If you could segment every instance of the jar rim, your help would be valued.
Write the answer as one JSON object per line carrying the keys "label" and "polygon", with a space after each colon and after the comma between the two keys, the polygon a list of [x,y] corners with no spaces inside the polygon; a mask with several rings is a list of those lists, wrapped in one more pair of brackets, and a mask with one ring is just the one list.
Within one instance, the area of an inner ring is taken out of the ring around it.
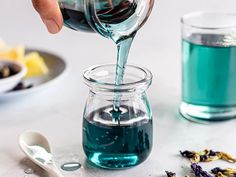
{"label": "jar rim", "polygon": [[236,19],[236,13],[231,12],[213,11],[195,11],[197,12],[193,12],[183,15],[181,18],[181,24],[184,25],[194,28],[198,29],[213,30],[220,30],[227,29],[236,28],[236,23],[232,24],[230,24],[224,25],[219,23],[221,22],[218,22],[218,25],[209,26],[197,24],[194,24],[188,21],[190,20],[196,18],[194,19],[200,18],[198,19],[208,16],[214,16],[215,19],[217,19],[216,15],[223,17],[223,18],[232,17]]}
{"label": "jar rim", "polygon": [[[114,67],[114,71],[115,73],[116,64],[103,64],[101,65],[95,65],[90,67],[85,70],[83,75],[84,79],[86,85],[90,86],[94,86],[95,84],[101,91],[101,89],[104,91],[109,91],[128,92],[137,90],[137,88],[141,89],[142,86],[147,86],[146,88],[151,84],[153,75],[152,74],[147,68],[135,65],[126,65],[125,73],[128,69],[132,69],[135,70],[140,73],[142,73],[142,77],[134,81],[123,83],[117,87],[113,80],[112,84],[111,82],[100,81],[92,76],[94,75],[92,74],[96,73],[96,71],[102,68],[110,67]],[[126,77],[126,75],[123,76]]]}

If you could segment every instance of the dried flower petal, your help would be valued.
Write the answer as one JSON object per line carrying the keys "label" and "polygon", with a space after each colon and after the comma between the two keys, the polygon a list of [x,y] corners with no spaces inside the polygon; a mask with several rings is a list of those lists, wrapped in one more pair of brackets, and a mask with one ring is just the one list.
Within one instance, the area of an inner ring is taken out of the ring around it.
{"label": "dried flower petal", "polygon": [[165,171],[167,175],[167,177],[176,177],[176,173],[174,173],[169,171]]}
{"label": "dried flower petal", "polygon": [[219,177],[228,177],[224,175],[220,172],[214,176]]}
{"label": "dried flower petal", "polygon": [[236,161],[236,159],[231,156],[230,154],[222,152],[221,151],[219,155],[217,156],[221,157],[219,158],[226,161],[235,163]]}
{"label": "dried flower petal", "polygon": [[184,157],[189,158],[189,159],[192,163],[205,162],[209,162],[214,161],[220,159],[230,162],[236,162],[236,159],[231,156],[230,154],[222,152],[219,152],[211,150],[206,149],[203,151],[198,152],[192,151],[180,151],[181,155]]}
{"label": "dried flower petal", "polygon": [[205,171],[203,170],[201,166],[195,163],[193,163],[192,162],[191,167],[196,177],[212,177],[212,175],[211,175]]}
{"label": "dried flower petal", "polygon": [[33,84],[26,85],[22,82],[18,83],[11,91],[17,91],[31,88],[33,87]]}
{"label": "dried flower petal", "polygon": [[222,169],[218,167],[215,168],[210,171],[217,176],[220,177],[235,177],[236,175],[236,169],[234,168],[230,168]]}

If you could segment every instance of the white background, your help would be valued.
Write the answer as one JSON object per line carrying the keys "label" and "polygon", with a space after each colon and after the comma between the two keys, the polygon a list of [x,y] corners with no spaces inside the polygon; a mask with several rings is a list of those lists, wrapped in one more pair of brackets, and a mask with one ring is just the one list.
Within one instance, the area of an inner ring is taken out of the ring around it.
{"label": "white background", "polygon": [[[207,147],[219,150],[224,150],[236,154],[235,130],[236,120],[206,125],[195,124],[182,119],[177,118],[176,114],[181,95],[180,21],[180,17],[184,14],[193,11],[215,10],[220,11],[236,11],[236,0],[157,0],[150,18],[137,35],[130,53],[129,63],[137,64],[148,68],[152,71],[154,76],[153,83],[148,92],[152,106],[154,117],[154,142],[152,154],[146,162],[139,166],[128,170],[114,171],[106,171],[88,166],[84,163],[85,157],[82,151],[81,140],[81,126],[83,109],[88,89],[83,83],[82,78],[83,69],[95,64],[110,63],[115,63],[116,49],[112,42],[98,35],[72,31],[65,28],[58,35],[50,35],[46,30],[39,17],[33,9],[30,0],[0,0],[0,37],[12,45],[23,44],[29,47],[38,48],[50,51],[62,56],[68,61],[69,72],[65,78],[56,84],[49,88],[22,98],[8,101],[0,101],[0,176],[7,177],[24,176],[23,169],[32,164],[24,160],[24,155],[20,150],[17,144],[17,138],[20,133],[28,128],[40,131],[48,137],[54,150],[59,165],[64,161],[75,158],[85,165],[83,170],[72,173],[65,173],[65,176],[109,176],[124,177],[135,176],[139,177],[158,176],[163,176],[165,170],[171,170],[177,172],[178,176],[189,175],[189,162],[178,155],[178,151],[186,149],[200,150]],[[218,165],[229,165],[219,161]],[[46,176],[36,168],[41,176]],[[26,176],[38,176],[36,174]]]}

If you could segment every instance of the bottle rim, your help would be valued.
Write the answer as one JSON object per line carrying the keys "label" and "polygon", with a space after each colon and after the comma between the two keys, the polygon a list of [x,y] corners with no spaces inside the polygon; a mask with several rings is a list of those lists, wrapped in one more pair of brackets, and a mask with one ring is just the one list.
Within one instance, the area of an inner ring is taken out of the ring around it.
{"label": "bottle rim", "polygon": [[130,72],[128,71],[131,70],[136,73],[132,73],[132,79],[136,79],[128,82],[127,81],[124,83],[118,86],[115,83],[114,78],[113,81],[102,81],[99,79],[95,77],[98,76],[102,76],[103,73],[105,78],[106,77],[111,77],[111,73],[105,68],[112,68],[113,74],[115,74],[116,64],[103,64],[101,65],[95,65],[90,67],[85,70],[83,76],[85,84],[95,91],[114,92],[128,92],[141,91],[145,91],[150,85],[152,81],[153,76],[151,72],[146,68],[135,65],[126,65],[124,79],[129,76]]}
{"label": "bottle rim", "polygon": [[[236,28],[236,13],[231,12],[213,11],[195,11],[197,12],[193,12],[183,15],[181,18],[181,24],[192,28],[210,30],[222,30]],[[197,20],[201,20],[205,19],[209,18],[209,23],[206,25],[201,24],[201,22],[196,22]],[[223,18],[224,19],[228,18],[228,20],[226,21],[231,21],[227,24],[223,24],[219,19],[219,18]],[[213,24],[209,25],[211,20],[215,20],[216,19],[219,21],[215,22],[218,24]],[[234,18],[234,20],[232,20],[229,18]],[[194,22],[193,22],[195,19],[195,25]]]}

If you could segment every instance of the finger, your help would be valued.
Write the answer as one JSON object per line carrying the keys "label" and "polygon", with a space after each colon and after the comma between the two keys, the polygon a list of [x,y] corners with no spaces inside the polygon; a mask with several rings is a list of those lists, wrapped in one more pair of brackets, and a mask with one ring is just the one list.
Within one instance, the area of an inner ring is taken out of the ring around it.
{"label": "finger", "polygon": [[59,6],[56,0],[32,0],[33,5],[36,10],[40,15],[49,32],[54,34],[55,33],[59,32],[61,30],[63,23],[63,19],[60,11]]}

